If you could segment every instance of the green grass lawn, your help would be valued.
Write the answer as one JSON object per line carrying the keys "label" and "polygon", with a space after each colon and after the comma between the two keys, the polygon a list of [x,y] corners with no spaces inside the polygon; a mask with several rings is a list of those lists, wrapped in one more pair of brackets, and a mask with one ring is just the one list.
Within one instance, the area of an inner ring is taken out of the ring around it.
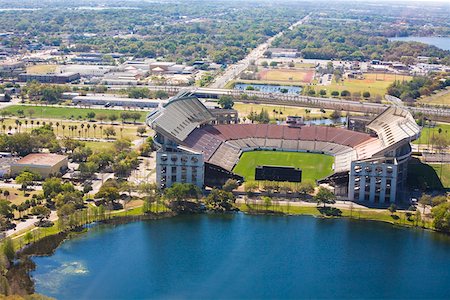
{"label": "green grass lawn", "polygon": [[419,102],[432,105],[450,105],[450,88],[447,88],[447,90],[440,90],[435,93],[437,94],[432,94],[431,96],[418,99],[418,103]]}
{"label": "green grass lawn", "polygon": [[431,136],[439,134],[439,129],[442,129],[441,134],[447,136],[447,138],[450,138],[450,124],[440,123],[438,123],[435,127],[429,128],[431,127],[424,127],[422,130],[421,135],[419,139],[413,142],[415,144],[428,144],[431,140]]}
{"label": "green grass lawn", "polygon": [[[435,171],[438,177],[440,177],[441,182],[444,188],[446,189],[450,189],[450,164],[429,164]],[[442,172],[441,170],[442,167]]]}
{"label": "green grass lawn", "polygon": [[[87,119],[86,114],[89,112],[93,112],[98,115],[99,114],[103,114],[107,116],[114,114],[120,119],[120,113],[126,110],[102,109],[81,108],[73,107],[43,106],[15,105],[2,109],[8,113],[9,115],[19,116],[18,111],[22,110],[27,117],[30,116],[30,110],[33,110],[32,116],[33,118],[66,119],[75,119],[73,120],[82,119]],[[150,111],[138,110],[142,117],[137,121],[143,122]],[[127,111],[130,112],[135,112],[133,111]]]}
{"label": "green grass lawn", "polygon": [[345,79],[341,82],[336,83],[334,80],[331,84],[326,86],[320,85],[314,86],[316,93],[323,89],[327,90],[327,96],[331,96],[330,95],[332,91],[340,91],[347,90],[351,92],[351,93],[358,92],[362,93],[366,91],[371,93],[372,98],[377,95],[384,97],[385,94],[390,84],[396,80],[411,80],[411,76],[396,75],[388,74],[378,74],[368,73],[364,75],[364,79]]}
{"label": "green grass lawn", "polygon": [[430,164],[422,163],[418,158],[412,158],[408,165],[408,176],[407,180],[408,184],[411,188],[424,189],[422,188],[435,189],[450,189],[450,164],[443,164],[441,173],[441,164]]}
{"label": "green grass lawn", "polygon": [[284,166],[292,166],[302,169],[302,181],[314,182],[319,179],[323,178],[333,173],[332,166],[334,162],[334,157],[327,155],[308,153],[292,152],[270,151],[255,151],[251,152],[244,152],[241,157],[238,163],[235,167],[233,171],[242,176],[248,181],[254,180],[256,166],[261,165]]}

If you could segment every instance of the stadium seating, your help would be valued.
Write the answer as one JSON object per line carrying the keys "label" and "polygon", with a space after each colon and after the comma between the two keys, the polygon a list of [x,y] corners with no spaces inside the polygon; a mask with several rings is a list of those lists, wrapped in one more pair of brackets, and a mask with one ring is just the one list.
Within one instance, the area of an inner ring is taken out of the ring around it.
{"label": "stadium seating", "polygon": [[368,134],[334,127],[307,125],[299,127],[293,127],[271,124],[240,124],[218,125],[207,125],[194,129],[183,142],[184,145],[204,153],[205,160],[223,167],[231,171],[243,151],[250,151],[258,149],[278,149],[276,150],[322,153],[335,156],[335,162],[334,167],[336,172],[349,170],[352,160],[370,158],[388,145],[417,134],[417,126],[409,113],[397,108],[390,108],[369,124],[371,129],[378,133],[378,138],[372,137]]}

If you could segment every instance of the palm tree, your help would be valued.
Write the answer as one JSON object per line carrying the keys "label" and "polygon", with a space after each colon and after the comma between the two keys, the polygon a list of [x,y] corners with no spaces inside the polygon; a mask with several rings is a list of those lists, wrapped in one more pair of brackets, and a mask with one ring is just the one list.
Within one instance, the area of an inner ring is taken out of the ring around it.
{"label": "palm tree", "polygon": [[31,120],[30,123],[32,128],[33,128],[34,122],[34,120]]}
{"label": "palm tree", "polygon": [[65,134],[64,133],[66,126],[65,124],[62,124],[63,136],[63,138]]}
{"label": "palm tree", "polygon": [[[91,126],[90,124],[87,124],[86,128],[87,127],[86,133],[87,131],[87,135],[89,135],[89,130]],[[87,137],[87,136],[86,135],[86,137]]]}
{"label": "palm tree", "polygon": [[25,126],[27,130],[28,120],[24,120]]}
{"label": "palm tree", "polygon": [[3,133],[5,133],[6,129],[7,126],[4,124],[2,125]]}
{"label": "palm tree", "polygon": [[56,132],[57,136],[58,134],[58,129],[60,125],[59,122],[55,122],[57,123],[55,124],[57,129]]}
{"label": "palm tree", "polygon": [[94,139],[96,136],[96,131],[97,125],[95,124],[93,124],[94,134]]}
{"label": "palm tree", "polygon": [[20,122],[17,118],[15,121],[16,126],[18,126]]}
{"label": "palm tree", "polygon": [[123,127],[120,127],[120,130],[121,138],[123,138],[123,133],[122,135],[123,131]]}
{"label": "palm tree", "polygon": [[101,134],[101,138],[103,138],[103,126],[99,126]]}
{"label": "palm tree", "polygon": [[12,125],[8,126],[8,130],[10,133],[13,127],[11,126]]}

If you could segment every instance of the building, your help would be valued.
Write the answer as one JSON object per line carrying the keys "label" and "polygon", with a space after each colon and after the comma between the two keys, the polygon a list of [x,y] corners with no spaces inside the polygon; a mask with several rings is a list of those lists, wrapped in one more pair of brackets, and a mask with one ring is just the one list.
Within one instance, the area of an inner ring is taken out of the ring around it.
{"label": "building", "polygon": [[2,72],[9,73],[19,69],[23,69],[25,65],[23,61],[11,60],[8,60],[0,62],[0,72]]}
{"label": "building", "polygon": [[54,154],[48,153],[34,153],[28,155],[21,159],[11,165],[11,176],[16,176],[22,172],[26,170],[39,174],[42,178],[46,178],[52,175],[61,174],[65,172],[68,168],[68,157],[63,155]]}
{"label": "building", "polygon": [[116,67],[112,66],[96,65],[82,65],[75,64],[71,65],[61,65],[57,68],[63,73],[79,73],[81,77],[101,77],[105,75],[107,73],[111,71]]}
{"label": "building", "polygon": [[274,58],[278,58],[282,57],[289,58],[296,58],[298,55],[298,51],[295,49],[277,48],[269,48],[267,51],[271,52],[271,57]]}
{"label": "building", "polygon": [[376,153],[369,158],[351,162],[349,185],[349,199],[362,202],[367,201],[374,203],[382,203],[393,202],[397,199],[401,199],[405,198],[404,189],[406,183],[407,171],[407,164],[412,152],[411,142],[419,137],[420,133],[420,128],[415,121],[411,114],[406,109],[396,106],[392,106],[366,125],[366,128],[375,133],[381,144],[380,151]]}
{"label": "building", "polygon": [[153,62],[151,63],[150,64],[150,72],[153,74],[192,74],[195,68],[195,67],[183,65],[181,64],[177,64],[173,62]]}
{"label": "building", "polygon": [[72,103],[76,105],[84,105],[88,106],[93,105],[101,105],[130,107],[145,108],[156,108],[163,104],[168,102],[163,100],[141,99],[136,99],[130,98],[118,97],[107,95],[101,95],[103,94],[97,95],[89,95],[84,96],[76,96],[72,97]]}
{"label": "building", "polygon": [[[329,155],[334,157],[333,173],[326,181],[334,186],[336,194],[344,199],[376,203],[388,203],[402,200],[404,195],[404,185],[406,181],[407,165],[412,150],[410,142],[419,137],[420,128],[408,110],[397,106],[388,107],[385,111],[362,127],[360,132],[337,127],[309,125],[245,124],[216,124],[215,117],[197,98],[186,92],[171,98],[168,103],[151,113],[147,118],[147,124],[155,130],[156,134],[154,140],[158,148],[157,173],[157,182],[162,188],[169,187],[175,182],[195,183],[199,186],[221,186],[228,178],[239,179],[233,171],[243,152],[259,150],[320,153]],[[193,155],[198,164],[187,165]],[[191,176],[194,171],[195,167],[195,180]],[[204,174],[204,179],[199,178],[200,174]]]}
{"label": "building", "polygon": [[54,83],[59,84],[70,83],[76,81],[80,79],[80,73],[66,72],[64,73],[59,73],[41,74],[25,73],[19,74],[18,79],[21,82],[37,81],[41,83]]}

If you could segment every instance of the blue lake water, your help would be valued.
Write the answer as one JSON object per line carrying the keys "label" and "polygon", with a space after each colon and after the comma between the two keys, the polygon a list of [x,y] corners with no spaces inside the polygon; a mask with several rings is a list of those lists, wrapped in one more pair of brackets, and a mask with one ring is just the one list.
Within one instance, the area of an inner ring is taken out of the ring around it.
{"label": "blue lake water", "polygon": [[292,86],[273,85],[267,84],[250,84],[238,83],[234,85],[234,89],[239,90],[246,90],[248,86],[252,86],[254,89],[262,92],[275,93],[281,93],[282,88],[287,90],[287,94],[300,94],[302,87]]}
{"label": "blue lake water", "polygon": [[89,233],[63,243],[52,256],[33,258],[38,267],[32,274],[36,282],[36,292],[60,299],[230,299],[347,298],[450,298],[450,238],[421,230],[397,228],[383,223],[353,221],[344,219],[317,219],[312,217],[254,216],[237,214],[224,216],[192,216],[114,226],[99,226],[92,229]]}
{"label": "blue lake water", "polygon": [[395,41],[407,41],[405,42],[412,41],[419,42],[431,45],[433,45],[444,50],[450,50],[450,37],[394,37],[396,38],[391,38],[388,40]]}

